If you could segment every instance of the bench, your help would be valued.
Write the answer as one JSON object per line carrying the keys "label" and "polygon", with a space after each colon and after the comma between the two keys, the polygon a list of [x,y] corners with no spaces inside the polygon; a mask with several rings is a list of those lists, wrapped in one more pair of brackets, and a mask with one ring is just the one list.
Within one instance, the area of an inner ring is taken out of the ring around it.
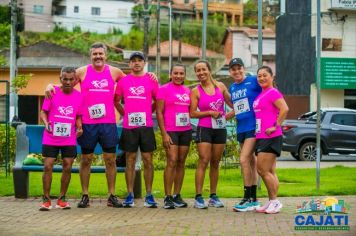
{"label": "bench", "polygon": [[[23,162],[29,153],[41,154],[42,150],[42,137],[44,129],[44,125],[27,125],[22,123],[17,126],[16,131],[16,150],[15,165],[13,168],[13,175],[15,198],[28,198],[29,194],[29,172],[43,172],[44,166],[42,165],[23,165]],[[142,198],[141,170],[141,157],[139,153],[138,155],[135,167],[135,171],[134,194],[135,198]],[[105,166],[91,166],[91,173],[105,173]],[[53,172],[62,172],[62,165],[54,165]],[[100,154],[103,152],[98,144],[93,152],[96,154]],[[80,168],[77,166],[72,166],[72,173],[79,173]],[[117,172],[125,172],[125,167],[117,167]],[[119,136],[120,136],[122,129],[121,127],[118,127]],[[81,153],[80,147],[77,146],[78,155]],[[123,152],[121,149],[119,152]]]}

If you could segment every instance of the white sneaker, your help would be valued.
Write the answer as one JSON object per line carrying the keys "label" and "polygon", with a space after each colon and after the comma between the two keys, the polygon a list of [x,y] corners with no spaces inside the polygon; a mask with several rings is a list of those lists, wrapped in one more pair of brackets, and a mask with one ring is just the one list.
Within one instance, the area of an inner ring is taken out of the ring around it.
{"label": "white sneaker", "polygon": [[277,200],[273,200],[275,201],[270,201],[270,205],[268,207],[265,211],[266,214],[274,214],[279,213],[283,205]]}
{"label": "white sneaker", "polygon": [[256,209],[256,212],[261,213],[265,213],[267,208],[268,208],[271,202],[272,201],[268,201],[262,206],[254,208]]}

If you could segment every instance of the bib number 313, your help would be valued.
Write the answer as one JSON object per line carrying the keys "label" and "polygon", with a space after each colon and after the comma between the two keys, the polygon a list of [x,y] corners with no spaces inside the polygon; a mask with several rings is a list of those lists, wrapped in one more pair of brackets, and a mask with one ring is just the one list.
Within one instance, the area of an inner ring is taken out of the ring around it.
{"label": "bib number 313", "polygon": [[88,108],[89,110],[90,118],[93,119],[97,119],[105,116],[106,112],[105,108],[105,104],[97,104],[95,105],[94,105]]}

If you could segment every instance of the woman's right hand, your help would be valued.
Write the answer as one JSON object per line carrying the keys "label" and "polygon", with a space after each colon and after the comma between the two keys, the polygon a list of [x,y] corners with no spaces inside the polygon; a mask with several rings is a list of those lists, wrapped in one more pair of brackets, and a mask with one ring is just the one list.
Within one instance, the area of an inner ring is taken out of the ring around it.
{"label": "woman's right hand", "polygon": [[222,114],[218,111],[209,111],[211,117],[215,118],[213,119],[218,119],[221,115]]}
{"label": "woman's right hand", "polygon": [[45,90],[45,98],[50,99],[52,98],[52,93],[55,94],[55,90],[53,85],[52,84],[48,84]]}
{"label": "woman's right hand", "polygon": [[163,145],[165,149],[169,149],[171,144],[172,146],[173,144],[171,137],[166,133],[163,137]]}

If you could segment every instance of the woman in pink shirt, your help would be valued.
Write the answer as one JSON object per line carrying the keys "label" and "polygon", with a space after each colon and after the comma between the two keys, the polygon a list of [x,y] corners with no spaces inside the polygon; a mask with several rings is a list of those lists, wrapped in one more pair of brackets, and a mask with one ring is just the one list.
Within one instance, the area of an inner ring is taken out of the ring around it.
{"label": "woman in pink shirt", "polygon": [[278,213],[282,207],[282,205],[277,199],[277,194],[279,185],[279,181],[275,171],[276,167],[276,157],[280,156],[282,144],[282,131],[281,126],[287,115],[289,109],[282,95],[274,86],[274,78],[271,68],[267,66],[263,66],[258,69],[258,84],[262,87],[262,91],[258,97],[254,100],[253,107],[256,118],[256,142],[257,168],[258,173],[262,178],[268,191],[269,201],[263,206],[256,209],[257,212],[271,214]]}
{"label": "woman in pink shirt", "polygon": [[[177,64],[172,67],[170,76],[171,82],[168,83],[160,87],[157,97],[157,104],[156,108],[158,124],[161,131],[163,141],[163,145],[165,149],[167,158],[167,162],[164,174],[165,195],[164,204],[164,209],[173,209],[176,207],[187,207],[187,203],[181,199],[180,193],[184,177],[184,172],[185,162],[189,149],[192,138],[192,130],[189,113],[190,101],[190,90],[183,85],[186,73],[185,65]],[[171,195],[173,183],[174,185],[174,196]]]}
{"label": "woman in pink shirt", "polygon": [[215,81],[212,77],[210,64],[204,60],[200,60],[195,64],[194,68],[196,76],[201,83],[191,91],[191,99],[190,114],[191,118],[198,118],[199,120],[197,130],[197,135],[196,139],[199,156],[195,178],[196,192],[194,207],[201,209],[206,209],[207,207],[203,198],[202,193],[206,168],[207,168],[210,163],[210,197],[208,206],[217,207],[223,207],[224,205],[219,199],[216,193],[219,173],[219,165],[226,143],[226,120],[224,108],[226,102],[232,109],[232,104],[230,99],[230,95],[226,87],[223,83]]}

